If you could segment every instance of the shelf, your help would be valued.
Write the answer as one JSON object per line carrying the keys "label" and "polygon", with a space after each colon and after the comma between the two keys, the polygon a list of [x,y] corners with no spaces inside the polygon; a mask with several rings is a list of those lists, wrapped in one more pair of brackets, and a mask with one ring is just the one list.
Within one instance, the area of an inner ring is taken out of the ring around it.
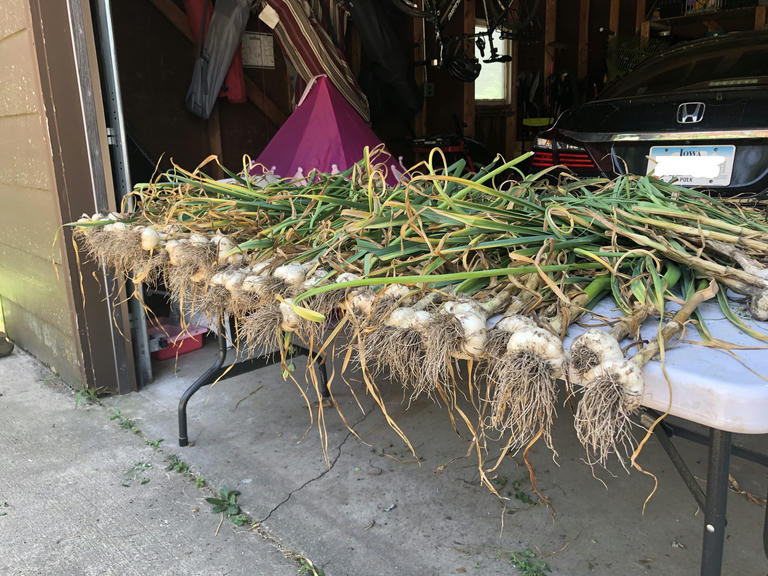
{"label": "shelf", "polygon": [[694,23],[710,20],[719,20],[724,18],[731,19],[743,18],[752,14],[759,8],[765,9],[766,5],[760,6],[753,6],[725,9],[719,9],[703,11],[677,16],[648,20],[651,24],[655,23],[673,25],[673,24]]}
{"label": "shelf", "polygon": [[658,26],[674,28],[678,31],[686,30],[688,34],[681,34],[685,38],[692,39],[704,36],[708,32],[712,32],[711,23],[715,23],[725,32],[760,30],[766,29],[768,10],[768,4],[761,4],[753,6],[719,9],[671,17],[653,19],[644,21],[641,26],[641,34],[642,38],[648,38],[652,27]]}

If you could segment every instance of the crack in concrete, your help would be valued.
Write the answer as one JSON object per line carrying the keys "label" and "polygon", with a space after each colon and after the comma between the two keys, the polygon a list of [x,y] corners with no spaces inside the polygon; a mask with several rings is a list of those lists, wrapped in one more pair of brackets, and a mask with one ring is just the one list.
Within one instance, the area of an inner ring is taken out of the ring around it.
{"label": "crack in concrete", "polygon": [[344,446],[348,440],[353,434],[352,430],[361,423],[374,411],[370,408],[360,419],[350,427],[353,429],[348,431],[344,438],[337,447],[337,453],[331,462],[329,466],[318,475],[309,479],[297,488],[289,492],[285,498],[271,509],[265,517],[255,522],[257,526],[267,521],[276,511],[290,500],[292,496],[307,487],[308,485],[321,479],[331,471],[340,457]]}

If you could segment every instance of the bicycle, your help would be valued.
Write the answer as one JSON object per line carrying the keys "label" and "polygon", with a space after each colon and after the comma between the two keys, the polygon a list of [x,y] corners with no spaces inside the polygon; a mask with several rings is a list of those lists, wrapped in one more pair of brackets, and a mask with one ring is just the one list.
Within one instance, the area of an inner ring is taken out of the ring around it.
{"label": "bicycle", "polygon": [[[502,40],[519,38],[534,20],[540,0],[482,0],[487,28],[482,32],[469,34],[453,35],[446,34],[446,29],[463,0],[390,0],[398,9],[412,17],[419,18],[433,25],[436,56],[414,64],[446,69],[451,76],[463,82],[473,82],[479,76],[482,65],[478,58],[466,55],[464,46],[467,40],[472,40],[480,52],[483,63],[508,62],[512,57],[500,53],[494,42],[494,36],[497,32]],[[489,57],[485,58],[486,46],[489,50]]]}

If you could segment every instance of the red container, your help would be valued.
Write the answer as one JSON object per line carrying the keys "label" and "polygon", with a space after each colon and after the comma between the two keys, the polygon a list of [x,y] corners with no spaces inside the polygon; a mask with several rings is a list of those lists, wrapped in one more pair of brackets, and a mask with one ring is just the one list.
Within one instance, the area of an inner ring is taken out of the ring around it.
{"label": "red container", "polygon": [[198,326],[189,326],[183,331],[181,327],[166,323],[161,318],[160,327],[151,327],[148,331],[150,338],[155,337],[165,337],[167,340],[167,346],[159,350],[153,351],[150,356],[157,360],[165,360],[198,349],[202,347],[204,334],[207,332],[207,328]]}

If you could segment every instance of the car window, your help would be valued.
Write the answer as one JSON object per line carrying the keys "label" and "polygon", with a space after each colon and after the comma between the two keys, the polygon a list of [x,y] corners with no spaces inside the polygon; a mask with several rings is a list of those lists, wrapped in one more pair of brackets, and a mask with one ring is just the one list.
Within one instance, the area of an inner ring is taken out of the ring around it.
{"label": "car window", "polygon": [[677,91],[696,90],[728,86],[731,81],[739,80],[741,85],[757,84],[760,78],[768,78],[768,42],[756,45],[723,47],[718,45],[683,51],[675,54],[650,59],[606,90],[601,98],[616,98],[658,94]]}

